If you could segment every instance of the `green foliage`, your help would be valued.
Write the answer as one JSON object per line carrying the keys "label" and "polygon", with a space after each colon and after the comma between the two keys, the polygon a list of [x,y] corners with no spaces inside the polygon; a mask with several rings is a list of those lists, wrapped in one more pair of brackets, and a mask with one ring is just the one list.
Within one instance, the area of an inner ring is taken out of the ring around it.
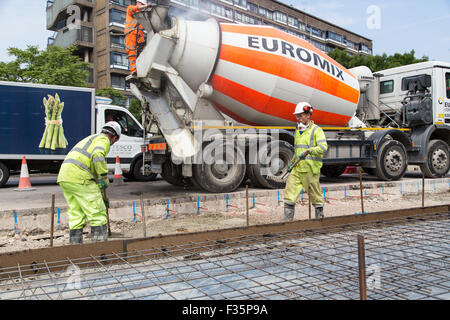
{"label": "green foliage", "polygon": [[8,54],[16,58],[10,62],[0,62],[0,80],[20,82],[29,82],[43,84],[71,86],[86,87],[90,64],[81,60],[78,56],[74,55],[75,46],[64,48],[56,46],[50,46],[45,50],[41,50],[36,46],[28,46],[26,50],[22,50],[14,47],[8,48]]}
{"label": "green foliage", "polygon": [[108,97],[108,98],[112,99],[112,102],[114,105],[125,106],[126,102],[126,96],[120,91],[116,89],[109,87],[105,88],[104,88],[96,90],[96,96]]}
{"label": "green foliage", "polygon": [[142,109],[141,102],[137,99],[132,99],[130,102],[129,110],[132,115],[140,122],[142,118],[141,111],[142,113]]}
{"label": "green foliage", "polygon": [[407,52],[403,54],[396,53],[396,54],[389,56],[387,54],[371,56],[359,55],[350,56],[344,51],[336,48],[328,53],[328,55],[342,65],[347,68],[353,68],[359,66],[366,66],[370,68],[373,73],[378,71],[392,68],[410,64],[428,61],[430,59],[425,56],[419,59],[415,57],[415,51]]}

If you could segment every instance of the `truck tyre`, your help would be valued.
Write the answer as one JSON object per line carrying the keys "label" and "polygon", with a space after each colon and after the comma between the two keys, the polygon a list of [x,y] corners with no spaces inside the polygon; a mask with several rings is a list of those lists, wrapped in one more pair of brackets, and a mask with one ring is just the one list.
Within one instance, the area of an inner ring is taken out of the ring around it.
{"label": "truck tyre", "polygon": [[142,173],[142,169],[143,159],[141,158],[136,161],[136,162],[133,168],[133,176],[136,181],[142,182],[155,181],[158,174],[150,172],[150,165],[146,163],[145,170],[146,174],[144,176]]}
{"label": "truck tyre", "polygon": [[193,177],[200,186],[206,191],[214,193],[218,193],[231,192],[237,189],[241,184],[244,178],[246,171],[245,158],[243,152],[233,143],[228,143],[221,141],[214,141],[203,146],[203,153],[202,164],[197,164],[193,165]]}
{"label": "truck tyre", "polygon": [[[251,171],[254,178],[259,185],[265,188],[276,189],[284,188],[287,180],[288,174],[283,180],[282,177],[286,173],[288,166],[294,155],[294,149],[292,145],[285,141],[280,140],[276,140],[258,150],[258,163],[251,165]],[[271,150],[278,150],[272,153]]]}
{"label": "truck tyre", "polygon": [[5,185],[9,178],[9,169],[4,164],[0,162],[0,187],[3,187]]}
{"label": "truck tyre", "polygon": [[442,140],[431,140],[428,145],[427,152],[426,162],[421,165],[421,169],[424,174],[427,178],[437,178],[445,176],[448,172],[450,168],[450,159],[449,148],[446,142]]}
{"label": "truck tyre", "polygon": [[321,173],[325,176],[331,178],[336,178],[342,175],[345,171],[347,166],[345,165],[330,165],[328,166],[323,166],[321,169]]}
{"label": "truck tyre", "polygon": [[375,175],[382,180],[389,181],[393,181],[401,179],[404,175],[406,171],[407,167],[407,161],[406,150],[404,146],[399,142],[395,140],[388,140],[380,147],[377,159],[377,165],[375,169]]}
{"label": "truck tyre", "polygon": [[163,163],[162,167],[162,171],[161,175],[164,180],[173,185],[182,187],[191,186],[192,184],[190,180],[191,179],[184,178],[181,173],[181,167],[174,164],[169,160],[168,160]]}

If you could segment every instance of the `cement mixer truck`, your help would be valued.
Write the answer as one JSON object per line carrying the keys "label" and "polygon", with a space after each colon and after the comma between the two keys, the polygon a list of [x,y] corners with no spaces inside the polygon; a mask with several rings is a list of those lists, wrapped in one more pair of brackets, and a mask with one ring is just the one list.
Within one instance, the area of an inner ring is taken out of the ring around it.
{"label": "cement mixer truck", "polygon": [[142,122],[145,130],[153,133],[152,138],[144,143],[144,163],[150,163],[152,173],[160,173],[165,180],[175,185],[192,184],[210,192],[229,192],[237,189],[244,179],[249,179],[257,186],[265,188],[282,188],[285,184],[285,173],[294,153],[293,138],[296,122],[293,111],[299,101],[309,102],[314,108],[313,120],[325,130],[329,148],[324,160],[322,174],[329,177],[339,177],[348,165],[361,166],[367,173],[375,175],[383,180],[397,180],[403,178],[408,164],[419,165],[427,177],[442,177],[449,171],[450,163],[449,147],[450,139],[450,64],[432,62],[393,69],[374,74],[365,66],[348,70],[306,41],[269,26],[220,23],[213,19],[193,21],[169,15],[168,1],[160,0],[157,5],[138,14],[137,19],[149,34],[147,44],[137,59],[137,74],[128,78],[133,93],[143,104]]}

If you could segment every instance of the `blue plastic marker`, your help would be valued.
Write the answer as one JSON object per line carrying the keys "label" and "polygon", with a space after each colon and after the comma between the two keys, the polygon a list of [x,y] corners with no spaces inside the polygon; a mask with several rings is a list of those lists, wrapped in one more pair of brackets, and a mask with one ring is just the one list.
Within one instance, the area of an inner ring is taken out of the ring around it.
{"label": "blue plastic marker", "polygon": [[255,208],[256,204],[255,206],[255,193],[253,193],[253,207],[251,208]]}
{"label": "blue plastic marker", "polygon": [[402,186],[403,184],[401,182],[400,187],[400,193],[402,196]]}
{"label": "blue plastic marker", "polygon": [[19,233],[18,226],[18,222],[17,213],[18,212],[14,211],[14,228],[15,234],[18,234]]}
{"label": "blue plastic marker", "polygon": [[230,195],[226,194],[226,212],[228,212],[229,200],[229,196]]}
{"label": "blue plastic marker", "polygon": [[200,214],[200,200],[198,195],[197,204],[197,214]]}
{"label": "blue plastic marker", "polygon": [[418,181],[417,183],[417,188],[419,194],[420,192],[420,186]]}
{"label": "blue plastic marker", "polygon": [[346,198],[347,197],[347,193],[346,186],[344,186],[344,197]]}
{"label": "blue plastic marker", "polygon": [[136,220],[136,212],[135,205],[135,201],[133,201],[133,221],[135,224]]}
{"label": "blue plastic marker", "polygon": [[384,195],[384,182],[382,185],[382,192]]}
{"label": "blue plastic marker", "polygon": [[301,194],[301,200],[303,203],[303,189],[302,187]]}
{"label": "blue plastic marker", "polygon": [[169,219],[169,209],[170,199],[168,199],[167,202],[166,218],[166,220]]}
{"label": "blue plastic marker", "polygon": [[436,183],[434,180],[433,183],[434,192],[436,192]]}
{"label": "blue plastic marker", "polygon": [[61,228],[60,213],[60,208],[58,208],[57,221],[57,230],[60,230]]}
{"label": "blue plastic marker", "polygon": [[[280,192],[278,189],[278,206],[280,206]],[[450,181],[449,184],[450,186]]]}

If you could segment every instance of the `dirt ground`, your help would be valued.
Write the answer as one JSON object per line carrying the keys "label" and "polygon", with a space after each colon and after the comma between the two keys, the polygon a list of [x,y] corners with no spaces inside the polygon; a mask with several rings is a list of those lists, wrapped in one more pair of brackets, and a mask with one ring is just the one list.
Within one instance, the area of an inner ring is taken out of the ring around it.
{"label": "dirt ground", "polygon": [[[187,210],[185,206],[174,207],[174,212],[168,218],[163,214],[156,216],[146,216],[146,231],[147,237],[172,234],[230,228],[242,226],[246,226],[246,209],[244,199],[234,207],[230,206],[228,211],[205,210],[199,214],[192,210]],[[390,210],[421,207],[422,203],[421,193],[407,193],[397,194],[388,190],[372,190],[364,196],[364,208],[366,213]],[[0,253],[19,251],[46,247],[50,246],[49,232],[36,227],[15,234],[14,229],[0,236]],[[132,208],[119,208],[110,211],[112,235],[111,240],[129,238],[140,238],[144,236],[142,218],[138,215],[135,223],[130,215],[124,218],[123,212],[132,212]],[[265,197],[257,198],[255,208],[250,208],[254,205],[250,199],[249,221],[250,225],[275,223],[283,220],[283,203],[278,204],[278,200],[272,196]],[[341,194],[326,194],[325,217],[357,214],[361,214],[361,201],[356,191],[343,198]],[[426,193],[425,200],[425,205],[430,206],[450,203],[450,191],[444,189]],[[69,244],[69,231],[66,223],[62,225],[63,229],[55,231],[54,246],[64,246]],[[308,201],[306,197],[303,201],[299,200],[296,207],[295,220],[309,219]],[[84,243],[90,242],[89,225],[85,228]],[[311,208],[312,215],[314,219],[314,208]],[[208,203],[202,205],[208,207]],[[162,206],[160,212],[164,212]]]}

